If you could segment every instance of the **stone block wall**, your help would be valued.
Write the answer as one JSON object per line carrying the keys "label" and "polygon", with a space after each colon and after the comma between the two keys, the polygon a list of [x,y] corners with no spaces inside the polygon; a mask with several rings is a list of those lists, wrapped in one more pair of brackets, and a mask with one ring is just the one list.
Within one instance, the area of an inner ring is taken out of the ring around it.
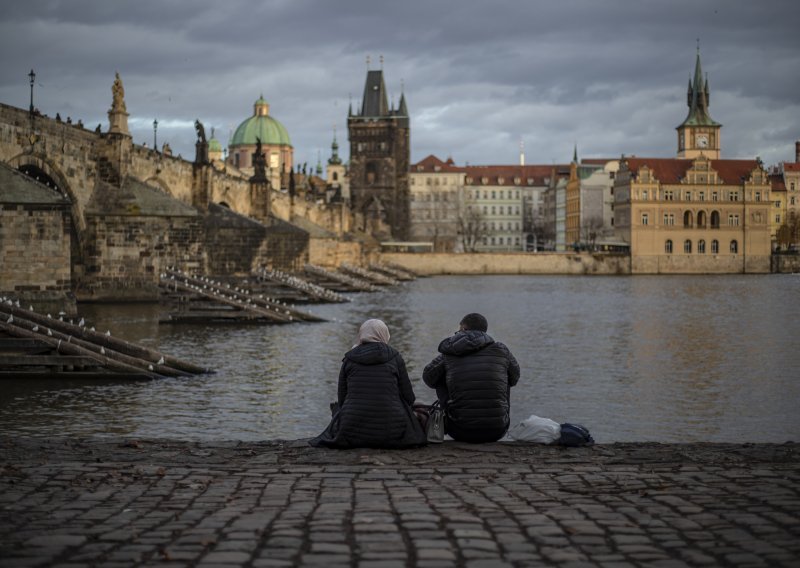
{"label": "stone block wall", "polygon": [[0,205],[0,292],[23,292],[68,291],[71,286],[70,222],[68,210],[64,207],[58,208],[37,207],[20,205]]}
{"label": "stone block wall", "polygon": [[341,241],[337,239],[329,238],[311,238],[309,244],[309,263],[328,268],[334,269],[345,263],[356,265],[361,265],[363,259],[362,246],[360,242],[354,241]]}
{"label": "stone block wall", "polygon": [[129,300],[153,301],[158,298],[158,280],[160,272],[167,266],[177,266],[184,270],[201,271],[203,264],[203,227],[201,218],[197,217],[101,216],[92,215],[87,217],[87,244],[85,254],[85,275],[78,283],[76,294],[79,301]]}
{"label": "stone block wall", "polygon": [[607,275],[630,275],[630,258],[626,255],[604,254],[540,253],[536,254],[520,253],[467,253],[463,254],[447,253],[381,253],[379,260],[394,263],[407,268],[421,275],[455,274],[470,275],[493,274],[561,274],[584,275],[588,274]]}
{"label": "stone block wall", "polygon": [[206,255],[205,270],[207,274],[218,276],[245,276],[260,267],[265,266],[286,271],[299,270],[308,261],[309,233],[274,217],[266,224],[257,222],[221,206],[212,204],[205,219],[205,245]]}

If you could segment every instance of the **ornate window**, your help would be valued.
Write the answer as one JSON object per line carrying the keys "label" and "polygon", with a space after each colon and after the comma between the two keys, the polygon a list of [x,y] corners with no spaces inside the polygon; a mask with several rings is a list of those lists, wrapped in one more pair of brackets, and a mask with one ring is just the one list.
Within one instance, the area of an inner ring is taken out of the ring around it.
{"label": "ornate window", "polygon": [[687,239],[684,243],[684,253],[689,254],[693,253],[692,252],[692,244],[691,240]]}
{"label": "ornate window", "polygon": [[738,253],[738,243],[735,239],[730,242],[730,251],[733,255]]}
{"label": "ornate window", "polygon": [[673,241],[669,239],[665,241],[665,253],[668,254],[672,254],[673,250]]}
{"label": "ornate window", "polygon": [[697,250],[699,254],[705,254],[706,250],[706,245],[705,240],[698,240]]}
{"label": "ornate window", "polygon": [[684,227],[689,228],[691,228],[693,224],[693,216],[691,211],[686,211],[684,212],[683,221]]}
{"label": "ornate window", "polygon": [[718,229],[720,225],[720,215],[718,211],[712,211],[710,224],[712,229]]}
{"label": "ornate window", "polygon": [[711,244],[711,253],[714,254],[718,254],[719,252],[719,244],[718,240],[714,239]]}
{"label": "ornate window", "polygon": [[697,215],[697,224],[698,228],[705,228],[707,215],[706,215],[705,211],[699,211]]}
{"label": "ornate window", "polygon": [[646,226],[647,225],[649,224],[649,217],[648,213],[642,213],[641,218],[641,224]]}

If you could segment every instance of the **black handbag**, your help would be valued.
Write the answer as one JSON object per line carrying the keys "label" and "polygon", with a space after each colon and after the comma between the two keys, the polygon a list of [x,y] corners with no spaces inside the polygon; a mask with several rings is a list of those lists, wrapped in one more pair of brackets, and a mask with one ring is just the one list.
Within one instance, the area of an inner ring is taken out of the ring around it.
{"label": "black handbag", "polygon": [[444,412],[438,400],[430,406],[426,428],[427,440],[430,443],[441,443],[444,441],[445,427],[444,419],[445,420]]}

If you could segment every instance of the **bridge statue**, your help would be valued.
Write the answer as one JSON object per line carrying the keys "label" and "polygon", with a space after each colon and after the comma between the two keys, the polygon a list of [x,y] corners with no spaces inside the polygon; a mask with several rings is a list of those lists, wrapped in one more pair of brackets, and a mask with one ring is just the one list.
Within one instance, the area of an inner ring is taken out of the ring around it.
{"label": "bridge statue", "polygon": [[206,139],[204,127],[202,123],[197,119],[196,119],[195,123],[195,127],[197,132],[198,143],[206,144]]}
{"label": "bridge statue", "polygon": [[126,112],[126,106],[124,98],[124,87],[118,72],[116,72],[114,82],[112,86],[112,93],[113,97],[112,106],[112,110]]}

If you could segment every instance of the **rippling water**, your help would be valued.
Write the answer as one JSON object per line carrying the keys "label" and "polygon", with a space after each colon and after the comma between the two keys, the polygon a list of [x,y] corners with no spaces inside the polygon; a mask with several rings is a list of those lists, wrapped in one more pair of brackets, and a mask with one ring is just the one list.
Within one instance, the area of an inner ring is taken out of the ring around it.
{"label": "rippling water", "polygon": [[360,322],[370,317],[385,319],[392,333],[391,343],[404,354],[418,399],[430,402],[435,394],[421,382],[421,372],[441,339],[453,332],[464,313],[477,310],[489,317],[489,334],[508,345],[522,366],[522,379],[512,391],[512,421],[519,421],[531,414],[587,425],[598,441],[744,441],[748,442],[800,440],[800,275],[768,275],[760,276],[682,276],[590,277],[524,276],[444,277],[423,279],[377,293],[354,295],[351,304],[315,306],[309,309],[331,321],[324,323],[261,327],[159,326],[157,305],[81,305],[78,311],[100,330],[110,329],[115,335],[215,369],[215,375],[144,382],[91,383],[8,380],[0,381],[0,434],[159,437],[202,440],[300,438],[316,435],[327,423],[329,402],[334,399],[341,356],[350,347]]}

